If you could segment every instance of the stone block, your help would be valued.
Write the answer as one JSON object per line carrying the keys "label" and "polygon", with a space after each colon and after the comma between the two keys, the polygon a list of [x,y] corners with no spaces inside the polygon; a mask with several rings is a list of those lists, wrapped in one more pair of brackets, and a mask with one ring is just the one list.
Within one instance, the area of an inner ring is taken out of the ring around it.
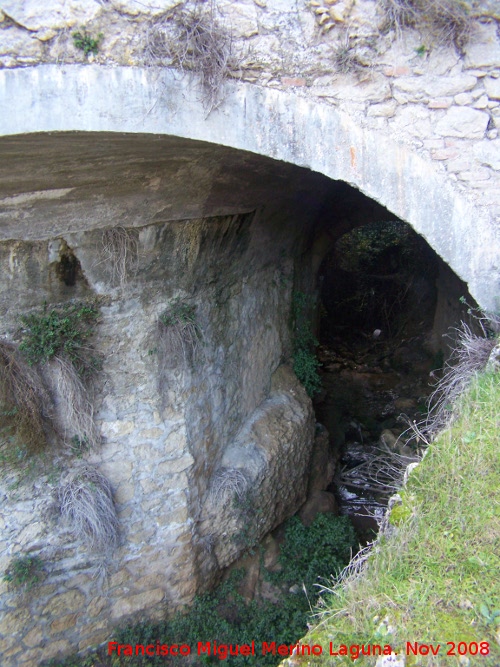
{"label": "stone block", "polygon": [[458,176],[460,180],[465,181],[471,182],[484,181],[490,179],[490,172],[486,169],[475,169],[477,170],[460,172]]}
{"label": "stone block", "polygon": [[157,427],[146,429],[139,432],[138,437],[143,438],[149,440],[157,440],[163,435],[164,431]]}
{"label": "stone block", "polygon": [[459,155],[459,151],[454,148],[443,148],[445,149],[440,149],[432,151],[432,158],[436,160],[446,160],[454,158]]}
{"label": "stone block", "polygon": [[124,421],[116,420],[118,421],[107,422],[103,422],[102,427],[102,432],[105,437],[111,438],[115,437],[119,437],[131,434],[134,430],[135,426],[133,421]]}
{"label": "stone block", "polygon": [[170,459],[159,464],[158,463],[157,470],[158,474],[163,475],[178,473],[186,470],[194,464],[194,460],[189,452],[185,452],[181,458],[174,459]]}
{"label": "stone block", "polygon": [[69,641],[61,639],[62,640],[53,641],[49,642],[43,649],[43,659],[48,660],[69,653],[72,648]]}
{"label": "stone block", "polygon": [[0,618],[0,635],[15,636],[22,631],[24,627],[28,626],[29,622],[31,618],[29,610],[25,608],[18,608],[16,611],[5,613]]}
{"label": "stone block", "polygon": [[133,483],[126,482],[122,482],[117,488],[114,495],[115,500],[117,504],[124,504],[128,502],[133,499],[135,492],[135,488]]}
{"label": "stone block", "polygon": [[477,109],[484,109],[488,108],[488,103],[489,101],[487,96],[483,95],[474,102],[472,106]]}
{"label": "stone block", "polygon": [[24,2],[17,0],[2,0],[2,10],[18,24],[30,31],[38,31],[46,28],[53,29],[84,25],[98,16],[101,10],[100,5],[92,0],[79,0],[75,2],[62,3],[58,0],[45,0],[42,4],[35,0],[28,0]]}
{"label": "stone block", "polygon": [[386,102],[375,104],[370,105],[368,109],[367,115],[375,117],[393,117],[396,111],[397,103],[393,100],[391,100]]}
{"label": "stone block", "polygon": [[171,512],[161,513],[157,518],[157,522],[159,526],[165,526],[171,524],[185,523],[188,519],[188,512],[187,507],[181,507]]}
{"label": "stone block", "polygon": [[479,139],[483,137],[489,122],[489,115],[485,112],[467,107],[452,107],[447,111],[445,116],[435,124],[435,133],[443,136]]}
{"label": "stone block", "polygon": [[395,80],[393,85],[394,91],[410,94],[416,100],[421,99],[421,96],[435,99],[436,98],[452,97],[458,94],[473,89],[477,82],[477,78],[469,74],[464,74],[460,76],[448,77],[431,76],[413,77],[402,77]]}
{"label": "stone block", "polygon": [[453,100],[449,96],[444,98],[437,98],[430,101],[427,105],[429,109],[448,109],[451,105]]}
{"label": "stone block", "polygon": [[36,626],[28,632],[22,639],[23,643],[30,648],[34,648],[42,643],[44,637],[41,628],[38,626]]}
{"label": "stone block", "polygon": [[496,24],[492,22],[487,24],[476,24],[474,39],[465,47],[465,64],[466,68],[495,67],[500,63],[500,42],[498,37]]}
{"label": "stone block", "polygon": [[68,614],[53,621],[50,625],[50,634],[58,634],[67,630],[75,626],[78,618],[78,614]]}
{"label": "stone block", "polygon": [[486,77],[484,79],[484,85],[486,93],[490,99],[495,100],[500,100],[500,78]]}
{"label": "stone block", "polygon": [[136,613],[140,611],[147,610],[154,606],[159,604],[163,601],[165,594],[164,590],[161,588],[156,588],[156,589],[135,595],[116,601],[112,608],[111,613],[112,618],[116,620]]}
{"label": "stone block", "polygon": [[281,83],[285,88],[294,87],[302,87],[306,86],[306,79],[301,77],[281,77]]}
{"label": "stone block", "polygon": [[85,596],[77,589],[73,589],[60,595],[53,597],[45,607],[42,614],[53,617],[57,617],[69,611],[76,611],[81,609],[85,602]]}
{"label": "stone block", "polygon": [[454,98],[454,103],[460,106],[468,105],[473,103],[474,99],[473,95],[470,93],[458,93]]}
{"label": "stone block", "polygon": [[87,607],[87,614],[92,617],[99,615],[108,604],[107,598],[101,596],[97,596],[91,600]]}
{"label": "stone block", "polygon": [[42,46],[40,42],[32,37],[29,33],[18,29],[14,27],[3,29],[0,33],[1,37],[0,42],[0,56],[11,55],[17,58],[24,56],[33,58],[40,59],[42,54]]}
{"label": "stone block", "polygon": [[491,167],[496,170],[500,170],[500,140],[496,139],[491,141],[486,140],[475,144],[473,147],[473,154],[480,164]]}

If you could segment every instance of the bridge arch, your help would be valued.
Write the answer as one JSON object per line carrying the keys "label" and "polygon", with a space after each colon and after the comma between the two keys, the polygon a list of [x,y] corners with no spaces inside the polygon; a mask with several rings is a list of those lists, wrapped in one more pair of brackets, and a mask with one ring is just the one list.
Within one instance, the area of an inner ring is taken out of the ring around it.
{"label": "bridge arch", "polygon": [[220,107],[207,116],[199,97],[196,82],[171,70],[83,65],[43,65],[36,67],[0,71],[0,134],[4,136],[36,133],[80,131],[93,132],[141,133],[176,136],[244,150],[307,168],[353,186],[411,225],[467,284],[472,295],[485,310],[497,310],[500,287],[496,233],[487,213],[477,208],[455,189],[449,178],[433,164],[408,147],[375,131],[361,128],[348,117],[334,108],[311,100],[305,96],[246,84],[226,84],[225,97]]}

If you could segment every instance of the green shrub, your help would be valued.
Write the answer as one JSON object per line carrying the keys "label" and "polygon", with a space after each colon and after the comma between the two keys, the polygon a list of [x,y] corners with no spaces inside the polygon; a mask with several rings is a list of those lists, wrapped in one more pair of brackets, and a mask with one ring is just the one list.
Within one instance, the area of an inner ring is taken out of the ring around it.
{"label": "green shrub", "polygon": [[318,360],[314,351],[318,345],[318,341],[313,334],[311,324],[311,312],[313,305],[312,297],[301,292],[294,292],[292,300],[292,312],[294,335],[294,343],[293,366],[295,374],[306,390],[309,396],[312,397],[321,389],[321,380],[318,370],[321,365]]}
{"label": "green shrub", "polygon": [[321,365],[314,353],[305,349],[299,349],[294,353],[293,364],[293,369],[297,377],[304,387],[308,395],[312,398],[321,388],[321,380],[318,371]]}
{"label": "green shrub", "polygon": [[341,517],[330,514],[318,514],[311,526],[305,527],[296,515],[288,520],[285,529],[285,544],[281,551],[280,562],[283,568],[281,572],[271,574],[271,580],[280,583],[284,583],[288,586],[304,584],[309,597],[316,598],[318,592],[316,586],[321,578],[329,579],[340,571],[350,560],[352,551],[357,548],[357,538],[353,527],[348,517]]}
{"label": "green shrub", "polygon": [[10,584],[14,588],[18,590],[30,590],[40,582],[42,578],[43,560],[37,556],[30,556],[26,555],[13,558],[3,578],[3,580]]}
{"label": "green shrub", "polygon": [[74,46],[78,49],[84,51],[84,55],[87,56],[91,53],[95,55],[98,53],[100,40],[101,41],[104,37],[103,33],[99,33],[96,38],[95,38],[82,27],[82,32],[76,32],[72,34]]}
{"label": "green shrub", "polygon": [[98,314],[98,310],[94,304],[83,302],[78,302],[55,307],[50,310],[45,306],[42,313],[32,313],[21,317],[21,321],[24,326],[23,339],[19,348],[30,365],[43,364],[57,354],[68,357],[80,373],[97,366],[97,358],[89,357],[87,342],[92,333]]}

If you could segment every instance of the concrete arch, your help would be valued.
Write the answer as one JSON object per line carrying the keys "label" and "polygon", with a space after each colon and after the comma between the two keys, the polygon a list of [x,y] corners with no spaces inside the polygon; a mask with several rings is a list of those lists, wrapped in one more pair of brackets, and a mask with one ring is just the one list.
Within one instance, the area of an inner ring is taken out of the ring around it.
{"label": "concrete arch", "polygon": [[485,212],[472,205],[453,186],[436,166],[408,148],[379,133],[359,127],[333,107],[294,94],[246,84],[227,84],[224,103],[207,117],[200,100],[196,82],[186,77],[180,78],[174,71],[123,67],[42,65],[37,67],[0,71],[0,136],[20,135],[32,133],[69,131],[146,133],[175,136],[217,144],[251,152],[311,169],[333,179],[347,182],[409,223],[468,285],[470,292],[485,310],[498,311],[500,290],[499,252],[500,244],[494,225]]}

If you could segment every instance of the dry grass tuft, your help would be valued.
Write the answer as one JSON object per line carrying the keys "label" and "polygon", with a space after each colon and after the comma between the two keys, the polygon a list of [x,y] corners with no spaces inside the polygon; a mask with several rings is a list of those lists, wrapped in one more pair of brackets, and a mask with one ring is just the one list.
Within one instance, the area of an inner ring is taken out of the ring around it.
{"label": "dry grass tuft", "polygon": [[216,503],[225,502],[235,498],[242,501],[246,495],[249,487],[249,482],[245,474],[238,469],[222,467],[216,473],[213,479],[210,490],[210,496]]}
{"label": "dry grass tuft", "polygon": [[83,464],[72,472],[68,480],[58,491],[58,500],[62,516],[68,520],[76,537],[90,550],[102,553],[108,553],[119,545],[119,523],[113,500],[111,485],[105,476],[88,464]]}
{"label": "dry grass tuft", "polygon": [[94,448],[100,444],[99,432],[94,420],[94,409],[86,387],[79,376],[72,362],[63,356],[56,355],[48,364],[53,372],[54,382],[63,424],[63,439],[81,451],[82,444],[85,448]]}
{"label": "dry grass tuft", "polygon": [[188,365],[195,361],[201,346],[201,330],[196,320],[195,307],[182,302],[178,299],[173,302],[169,308],[160,315],[157,326],[157,345],[160,373],[176,368],[180,365]]}
{"label": "dry grass tuft", "polygon": [[2,421],[2,426],[0,430],[2,455],[7,461],[11,459],[7,450],[13,442],[17,444],[20,452],[29,453],[43,449],[47,443],[45,430],[46,424],[52,410],[52,402],[49,394],[37,370],[26,363],[13,344],[6,341],[0,341],[0,414]]}
{"label": "dry grass tuft", "polygon": [[346,33],[341,41],[333,48],[332,60],[336,71],[342,74],[355,73],[361,72],[365,67],[360,58],[355,48],[351,43],[348,33]]}
{"label": "dry grass tuft", "polygon": [[214,1],[202,7],[197,3],[193,10],[176,9],[155,20],[148,33],[146,56],[149,64],[168,64],[179,68],[184,72],[194,72],[199,79],[204,105],[209,113],[221,103],[223,82],[237,65],[234,53],[231,33],[217,17]]}
{"label": "dry grass tuft", "polygon": [[424,429],[429,440],[438,431],[448,425],[453,413],[453,407],[459,397],[464,393],[478,373],[485,369],[492,351],[498,343],[497,337],[491,337],[491,328],[495,328],[495,321],[480,319],[479,324],[482,330],[482,336],[475,334],[467,324],[462,322],[460,327],[454,330],[456,334],[456,342],[452,353],[444,368],[443,373],[428,401],[429,410]]}
{"label": "dry grass tuft", "polygon": [[407,27],[411,27],[421,30],[431,38],[433,42],[439,45],[453,45],[461,52],[470,38],[472,27],[472,20],[467,3],[457,0],[380,0],[380,5],[388,20],[388,24],[400,32]]}
{"label": "dry grass tuft", "polygon": [[123,289],[127,283],[129,275],[134,274],[137,269],[138,253],[138,235],[137,230],[133,230],[127,229],[121,226],[119,226],[106,230],[102,233],[101,242],[104,259],[99,263],[104,263],[109,268],[112,284],[118,286]]}

